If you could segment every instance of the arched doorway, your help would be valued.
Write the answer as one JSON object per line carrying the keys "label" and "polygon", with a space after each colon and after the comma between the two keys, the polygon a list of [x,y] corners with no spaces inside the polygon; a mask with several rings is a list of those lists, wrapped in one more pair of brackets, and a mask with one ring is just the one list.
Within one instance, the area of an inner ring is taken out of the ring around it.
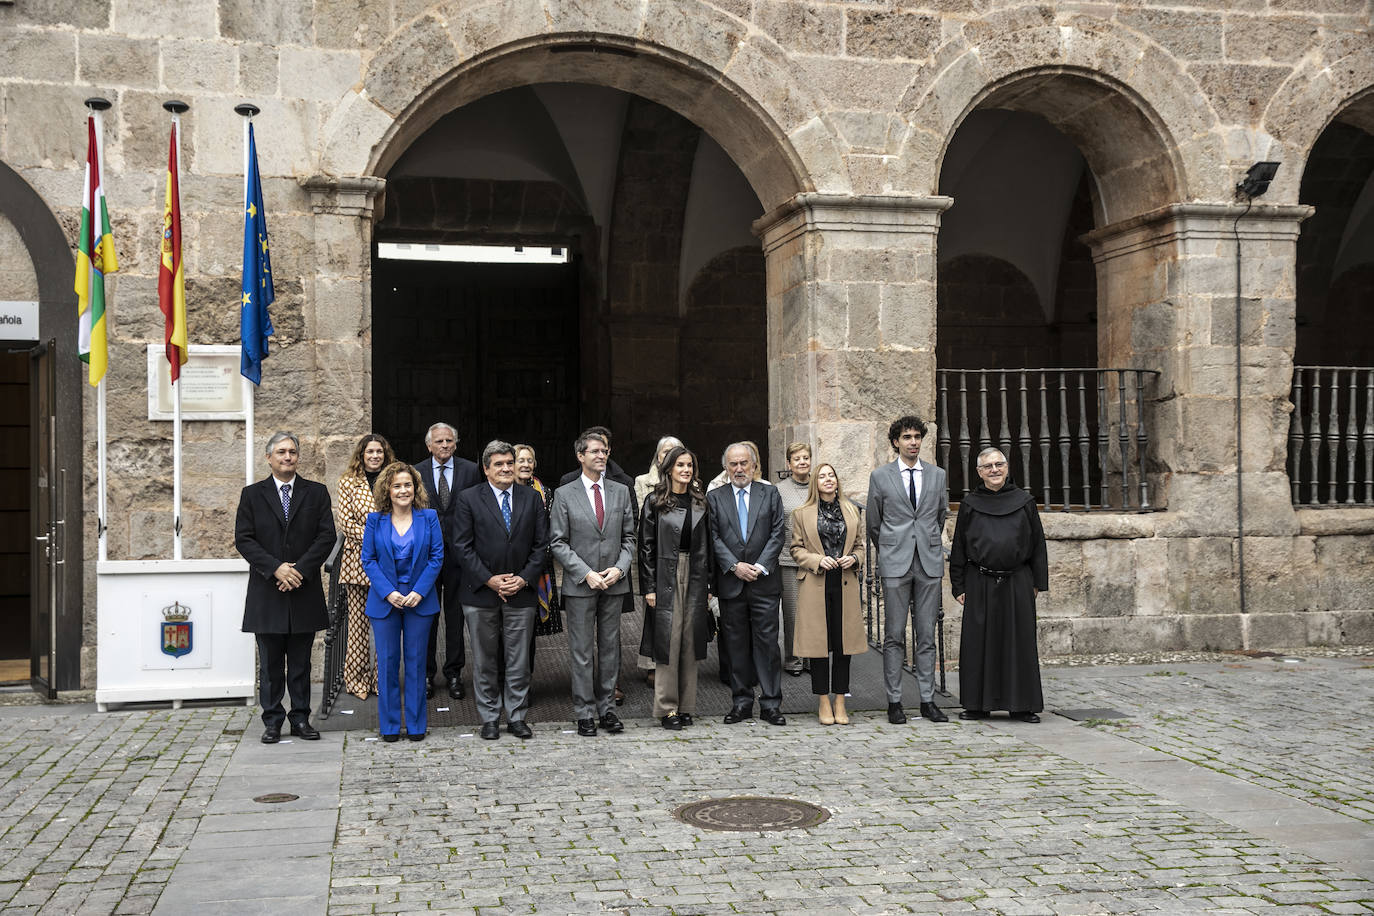
{"label": "arched doorway", "polygon": [[1058,71],[1015,75],[988,89],[967,111],[947,142],[940,170],[940,191],[955,201],[942,221],[939,240],[937,346],[941,457],[950,456],[952,496],[977,483],[969,460],[981,445],[996,444],[1008,452],[1018,478],[1047,506],[1089,508],[1148,506],[1143,436],[1118,436],[1118,429],[1143,426],[1150,374],[1135,368],[1140,338],[1124,334],[1119,322],[1130,319],[1130,306],[1112,304],[1098,295],[1114,265],[1097,262],[1083,237],[1093,230],[1153,211],[1179,199],[1180,183],[1166,135],[1140,99],[1102,74]]}

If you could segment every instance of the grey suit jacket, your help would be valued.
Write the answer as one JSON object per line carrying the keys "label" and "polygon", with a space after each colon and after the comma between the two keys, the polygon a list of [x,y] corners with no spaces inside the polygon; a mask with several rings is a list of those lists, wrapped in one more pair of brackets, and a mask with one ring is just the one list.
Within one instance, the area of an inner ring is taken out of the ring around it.
{"label": "grey suit jacket", "polygon": [[[598,529],[595,515],[579,476],[556,490],[550,516],[550,548],[554,557],[564,568],[563,595],[589,597],[599,594],[624,594],[630,591],[630,569],[635,550],[635,524],[630,490],[622,484],[602,476],[605,526]],[[622,576],[614,585],[602,592],[593,589],[584,581],[588,572],[594,570],[599,572],[613,566],[619,568]]]}
{"label": "grey suit jacket", "polygon": [[944,573],[944,558],[941,538],[948,511],[947,478],[944,470],[923,460],[919,461],[922,487],[917,508],[912,509],[899,458],[879,467],[870,474],[866,515],[866,526],[871,550],[876,546],[879,575],[883,578],[903,578],[911,573],[916,561],[927,576],[938,579]]}

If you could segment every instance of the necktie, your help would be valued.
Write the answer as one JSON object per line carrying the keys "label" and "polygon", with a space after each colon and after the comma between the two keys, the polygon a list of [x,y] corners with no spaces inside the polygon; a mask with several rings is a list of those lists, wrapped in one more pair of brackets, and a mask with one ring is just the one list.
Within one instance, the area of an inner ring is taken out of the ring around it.
{"label": "necktie", "polygon": [[447,509],[450,497],[450,487],[446,476],[447,464],[440,466],[438,473],[438,478],[437,487],[439,504],[441,509]]}
{"label": "necktie", "polygon": [[291,488],[291,484],[283,484],[280,488],[280,495],[284,516],[289,520],[291,498],[290,494]]}
{"label": "necktie", "polygon": [[605,517],[604,506],[599,484],[592,484],[594,507],[598,528],[604,528],[604,523]]}
{"label": "necktie", "polygon": [[746,501],[746,489],[737,489],[738,505],[738,516],[741,538],[742,541],[747,539],[747,525],[748,511]]}
{"label": "necktie", "polygon": [[501,510],[505,526],[508,534],[511,528],[512,514],[510,499],[510,490],[505,490],[502,494]]}
{"label": "necktie", "polygon": [[913,510],[917,510],[919,499],[916,487],[915,482],[916,468],[908,469],[909,481],[909,496]]}

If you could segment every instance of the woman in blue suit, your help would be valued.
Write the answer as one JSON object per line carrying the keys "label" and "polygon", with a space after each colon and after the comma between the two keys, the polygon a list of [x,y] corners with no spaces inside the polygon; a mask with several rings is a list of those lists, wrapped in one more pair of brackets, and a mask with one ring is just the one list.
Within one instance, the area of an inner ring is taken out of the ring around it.
{"label": "woman in blue suit", "polygon": [[437,513],[426,507],[425,489],[417,487],[413,469],[404,462],[394,462],[381,471],[373,490],[378,511],[368,514],[360,558],[370,583],[365,611],[371,622],[378,661],[378,713],[381,738],[388,742],[398,741],[401,723],[401,690],[397,666],[404,659],[405,679],[404,709],[407,737],[413,741],[423,740],[427,729],[426,660],[429,632],[440,606],[435,587],[444,560],[443,540]]}

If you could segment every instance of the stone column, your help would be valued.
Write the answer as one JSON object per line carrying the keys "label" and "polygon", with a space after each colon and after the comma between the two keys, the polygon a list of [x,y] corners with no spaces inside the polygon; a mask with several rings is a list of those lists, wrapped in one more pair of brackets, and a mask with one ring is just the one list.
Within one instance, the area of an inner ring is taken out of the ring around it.
{"label": "stone column", "polygon": [[[1160,371],[1149,415],[1155,503],[1169,511],[1159,519],[1157,534],[1172,538],[1169,564],[1176,576],[1176,604],[1181,612],[1234,612],[1239,606],[1237,549],[1237,470],[1243,479],[1247,611],[1289,609],[1300,596],[1260,581],[1282,569],[1285,584],[1302,580],[1292,538],[1298,532],[1285,467],[1295,332],[1296,242],[1301,222],[1313,211],[1311,207],[1193,203],[1176,204],[1097,230],[1085,236],[1096,262],[1099,294],[1099,366],[1147,368]],[[1236,360],[1241,363],[1241,460],[1237,462]],[[1241,258],[1239,333],[1235,321],[1237,233]]]}
{"label": "stone column", "polygon": [[359,436],[371,430],[371,252],[374,206],[386,183],[377,177],[339,177],[315,175],[301,180],[301,185],[309,192],[314,216],[314,287],[306,293],[306,338],[314,344],[318,401],[315,436],[324,466],[324,480],[331,483],[341,475]]}
{"label": "stone column", "polygon": [[[869,470],[892,455],[886,436],[887,424],[902,413],[915,412],[933,420],[935,406],[936,246],[940,214],[953,203],[949,197],[848,196],[808,192],[800,195],[756,221],[753,230],[763,240],[767,269],[770,452],[781,457],[789,440],[811,441],[817,460],[833,462],[846,489],[857,496],[866,491]],[[936,437],[931,431],[926,444],[933,458]]]}

